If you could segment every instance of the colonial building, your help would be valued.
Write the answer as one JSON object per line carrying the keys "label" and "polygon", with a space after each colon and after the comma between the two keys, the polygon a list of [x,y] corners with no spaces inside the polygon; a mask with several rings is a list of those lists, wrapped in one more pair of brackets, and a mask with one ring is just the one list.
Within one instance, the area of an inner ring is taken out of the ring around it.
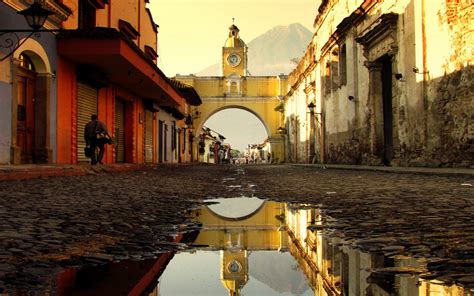
{"label": "colonial building", "polygon": [[[229,32],[222,49],[221,63],[222,76],[211,76],[177,75],[176,79],[185,83],[195,88],[203,103],[199,108],[194,108],[192,114],[194,119],[193,124],[196,131],[200,131],[208,118],[218,112],[228,108],[240,108],[253,114],[261,121],[267,132],[272,151],[276,161],[282,161],[284,157],[283,153],[283,139],[279,132],[282,128],[283,120],[280,113],[274,110],[282,102],[283,96],[287,91],[287,76],[283,75],[275,76],[249,76],[247,69],[248,62],[246,44],[240,37],[237,25],[229,26]],[[196,146],[200,136],[196,134]],[[195,159],[199,159],[196,154]]]}
{"label": "colonial building", "polygon": [[109,3],[82,1],[77,2],[78,13],[69,18],[64,25],[69,30],[60,34],[58,44],[59,61],[58,74],[58,95],[61,99],[58,105],[58,125],[64,127],[58,134],[58,163],[73,163],[87,161],[82,152],[84,141],[82,137],[82,128],[87,121],[90,114],[97,113],[113,133],[117,143],[113,149],[107,150],[106,162],[152,163],[161,162],[178,162],[182,151],[178,144],[186,113],[186,99],[175,86],[156,65],[157,27],[144,1],[113,2]]}
{"label": "colonial building", "polygon": [[289,76],[290,90],[285,99],[286,139],[287,162],[308,162],[407,166],[472,167],[474,163],[474,113],[473,92],[471,80],[473,56],[470,46],[473,42],[472,23],[473,9],[470,0],[427,1],[423,0],[403,1],[388,0],[340,1],[322,0],[314,24],[314,36],[298,66]]}
{"label": "colonial building", "polygon": [[[29,39],[30,32],[18,32],[22,30],[31,30],[23,16],[16,12],[23,11],[29,7],[25,1],[4,0],[0,4],[0,29],[5,30],[13,30],[17,32],[2,33],[0,37],[0,164],[10,163],[15,164],[36,162],[40,163],[53,162],[56,157],[57,124],[56,113],[58,103],[57,96],[57,88],[58,80],[56,76],[57,72],[56,36],[52,33],[33,34]],[[44,7],[55,13],[46,20],[44,29],[58,29],[62,23],[72,14],[72,10],[58,1],[44,1]],[[22,44],[17,50],[15,45]]]}
{"label": "colonial building", "polygon": [[[46,24],[47,28],[62,28],[61,32],[56,36],[49,33],[42,33],[42,44],[31,38],[7,61],[2,62],[1,67],[5,69],[2,79],[1,91],[10,99],[2,102],[2,132],[7,131],[0,142],[0,163],[88,163],[84,153],[85,142],[83,136],[84,127],[92,114],[98,114],[100,120],[105,122],[116,143],[108,148],[104,159],[106,163],[170,163],[191,161],[190,138],[186,133],[187,127],[184,119],[189,113],[189,105],[200,105],[200,98],[191,87],[168,79],[156,65],[157,53],[157,27],[144,0],[136,1],[67,1],[67,6],[60,1],[46,1],[44,7],[53,11]],[[7,24],[12,27],[16,24],[17,12],[23,8],[17,1],[1,3],[2,14],[10,17]]]}

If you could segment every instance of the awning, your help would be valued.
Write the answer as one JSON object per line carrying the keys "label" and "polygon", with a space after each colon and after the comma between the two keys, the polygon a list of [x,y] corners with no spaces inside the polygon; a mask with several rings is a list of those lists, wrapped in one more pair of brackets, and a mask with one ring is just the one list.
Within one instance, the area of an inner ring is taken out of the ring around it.
{"label": "awning", "polygon": [[140,97],[157,101],[161,106],[178,107],[184,106],[183,96],[174,86],[159,68],[131,41],[126,39],[126,37],[116,30],[112,28],[95,28],[91,30],[66,30],[61,32],[58,36],[58,53],[79,64],[91,65],[100,69],[106,76],[109,81],[119,86]]}

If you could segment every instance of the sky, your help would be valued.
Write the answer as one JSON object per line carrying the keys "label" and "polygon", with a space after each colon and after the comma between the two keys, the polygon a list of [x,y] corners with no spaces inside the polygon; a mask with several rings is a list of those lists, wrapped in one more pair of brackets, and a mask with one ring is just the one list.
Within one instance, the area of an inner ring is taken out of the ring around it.
{"label": "sky", "polygon": [[207,120],[204,125],[227,138],[223,142],[230,144],[232,149],[236,149],[242,152],[244,151],[248,144],[261,144],[268,136],[265,128],[260,120],[254,115],[247,111],[241,109],[232,108],[226,109],[216,113]]}
{"label": "sky", "polygon": [[[154,21],[159,25],[158,34],[158,67],[170,78],[177,74],[186,75],[198,72],[220,61],[223,46],[228,36],[229,28],[235,18],[235,24],[240,30],[240,38],[247,43],[276,26],[281,25],[286,26],[293,23],[300,23],[312,31],[312,26],[320,0],[151,0],[149,5]],[[261,144],[268,136],[262,123],[251,113],[238,109],[227,109],[217,113],[206,121],[205,126],[217,131],[226,137],[226,142],[231,144],[232,148],[242,151],[250,144]]]}
{"label": "sky", "polygon": [[232,23],[232,18],[235,18],[235,25],[239,27],[241,39],[248,43],[253,39],[278,25],[286,26],[293,23],[299,22],[312,31],[312,26],[317,10],[319,0],[151,0],[149,5],[154,21],[159,25],[158,42],[158,66],[169,77],[179,74],[185,75],[198,72],[220,60],[222,49],[229,32],[228,28]]}

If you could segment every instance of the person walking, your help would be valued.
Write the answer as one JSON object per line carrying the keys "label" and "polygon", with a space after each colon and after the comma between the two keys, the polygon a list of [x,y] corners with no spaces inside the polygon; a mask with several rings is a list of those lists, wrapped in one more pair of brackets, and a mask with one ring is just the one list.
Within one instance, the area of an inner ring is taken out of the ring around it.
{"label": "person walking", "polygon": [[[98,116],[94,114],[95,115],[91,115],[91,121],[86,124],[84,132],[84,138],[86,142],[86,146],[90,147],[91,153],[91,164],[94,165],[98,163],[103,164],[102,160],[105,152],[105,146],[108,142],[110,138],[106,125],[102,121],[98,120]],[[97,149],[99,150],[97,153]]]}

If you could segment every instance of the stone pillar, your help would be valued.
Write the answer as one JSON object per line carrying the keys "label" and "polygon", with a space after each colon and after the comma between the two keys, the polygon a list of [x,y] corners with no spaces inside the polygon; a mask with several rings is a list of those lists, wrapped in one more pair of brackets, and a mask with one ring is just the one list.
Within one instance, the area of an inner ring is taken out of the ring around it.
{"label": "stone pillar", "polygon": [[270,137],[269,140],[270,145],[271,143],[272,157],[273,161],[277,163],[281,163],[285,161],[285,152],[284,141],[284,137]]}
{"label": "stone pillar", "polygon": [[382,82],[382,64],[378,62],[365,62],[364,65],[368,68],[369,72],[369,93],[368,104],[370,123],[369,132],[370,130],[370,138],[371,150],[372,154],[376,155],[381,156],[380,154],[384,147],[383,120],[383,113]]}

